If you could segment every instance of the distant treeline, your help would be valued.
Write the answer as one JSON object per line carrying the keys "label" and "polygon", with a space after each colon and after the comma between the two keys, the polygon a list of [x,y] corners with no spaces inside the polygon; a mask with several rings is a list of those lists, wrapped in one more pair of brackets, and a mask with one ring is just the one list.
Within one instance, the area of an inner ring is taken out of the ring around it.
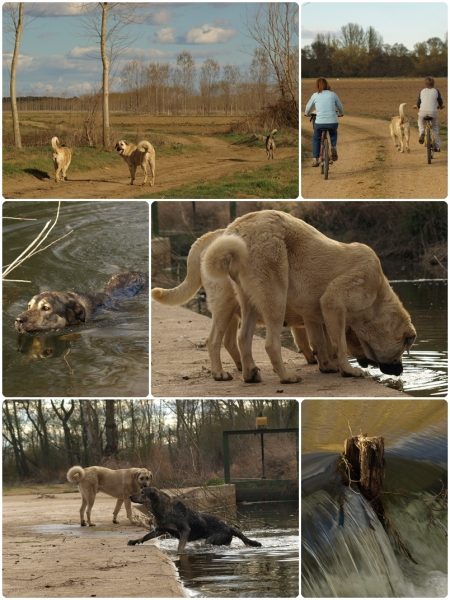
{"label": "distant treeline", "polygon": [[448,45],[448,37],[443,41],[437,37],[430,38],[426,41],[415,44],[413,51],[409,51],[403,44],[385,45],[381,36],[372,26],[365,30],[357,24],[350,23],[341,27],[341,34],[340,38],[330,34],[318,34],[312,44],[303,48],[301,52],[301,74],[302,78],[327,77],[416,77],[424,76],[447,77]]}

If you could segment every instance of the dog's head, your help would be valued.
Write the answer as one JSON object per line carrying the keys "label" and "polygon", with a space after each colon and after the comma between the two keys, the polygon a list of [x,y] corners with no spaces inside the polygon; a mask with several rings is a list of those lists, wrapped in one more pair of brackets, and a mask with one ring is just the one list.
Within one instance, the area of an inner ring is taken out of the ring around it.
{"label": "dog's head", "polygon": [[[404,308],[396,295],[388,284],[390,292],[381,296],[352,326],[358,337],[368,364],[376,364],[384,374],[399,376],[403,373],[402,357],[404,352],[409,352],[416,339],[416,331],[411,322],[410,316]],[[360,360],[364,360],[363,357],[356,356]]]}
{"label": "dog's head", "polygon": [[142,504],[146,504],[150,505],[150,509],[153,505],[153,503],[158,503],[160,492],[157,488],[151,487],[141,487],[140,493],[138,494],[131,495],[130,498],[132,502]]}
{"label": "dog's head", "polygon": [[141,489],[146,488],[148,487],[152,479],[152,472],[146,469],[139,469],[134,475],[134,477]]}
{"label": "dog's head", "polygon": [[123,140],[121,140],[117,142],[115,147],[118,154],[122,156],[124,152],[128,146],[129,145],[127,141]]}
{"label": "dog's head", "polygon": [[28,304],[28,309],[17,316],[15,320],[15,328],[19,333],[24,333],[57,329],[72,325],[77,325],[85,322],[86,314],[85,307],[68,293],[60,292],[44,292],[33,297]]}

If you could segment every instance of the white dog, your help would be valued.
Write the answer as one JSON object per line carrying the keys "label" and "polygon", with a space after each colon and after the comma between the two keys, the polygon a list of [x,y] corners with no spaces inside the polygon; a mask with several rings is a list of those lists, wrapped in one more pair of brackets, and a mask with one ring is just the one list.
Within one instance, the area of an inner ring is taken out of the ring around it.
{"label": "white dog", "polygon": [[57,137],[56,136],[52,138],[52,157],[54,165],[55,171],[55,179],[56,183],[67,180],[66,174],[72,158],[73,152],[71,149],[61,145]]}
{"label": "white dog", "polygon": [[90,518],[93,505],[94,504],[97,492],[101,491],[117,499],[116,505],[113,514],[113,523],[118,523],[117,519],[117,515],[123,503],[125,504],[127,516],[131,524],[133,523],[131,506],[130,495],[139,493],[141,488],[149,486],[152,479],[152,473],[144,468],[133,468],[114,470],[98,466],[94,466],[84,469],[80,466],[74,466],[67,472],[67,478],[69,482],[78,483],[79,490],[82,497],[82,504],[80,510],[80,522],[82,526],[86,525],[84,514],[86,509],[87,524],[90,526],[94,526]]}
{"label": "white dog", "polygon": [[144,180],[143,185],[146,184],[148,177],[148,167],[150,170],[150,185],[154,187],[155,179],[155,151],[151,143],[147,141],[141,141],[137,146],[124,140],[119,140],[116,145],[116,149],[119,154],[126,162],[129,168],[131,178],[130,185],[133,185],[136,175],[136,170],[139,165],[144,170]]}
{"label": "white dog", "polygon": [[410,153],[409,143],[410,133],[410,126],[409,121],[405,119],[403,107],[407,104],[402,102],[399,107],[399,116],[392,118],[390,125],[390,134],[398,150],[403,153],[405,148],[408,153]]}

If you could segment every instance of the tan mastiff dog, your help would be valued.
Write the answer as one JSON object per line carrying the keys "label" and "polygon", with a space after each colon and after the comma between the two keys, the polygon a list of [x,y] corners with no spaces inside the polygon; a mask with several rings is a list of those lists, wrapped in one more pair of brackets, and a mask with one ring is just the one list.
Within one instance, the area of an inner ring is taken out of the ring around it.
{"label": "tan mastiff dog", "polygon": [[214,240],[206,251],[202,261],[202,268],[207,276],[216,279],[231,278],[239,300],[242,321],[239,337],[239,346],[243,367],[243,377],[246,382],[260,382],[259,370],[254,363],[251,352],[252,337],[256,321],[260,315],[266,324],[266,350],[282,383],[293,383],[301,380],[297,374],[286,370],[281,357],[280,334],[286,312],[291,311],[303,317],[308,335],[313,347],[324,347],[325,328],[331,342],[332,354],[336,359],[342,376],[361,376],[365,373],[360,368],[351,366],[347,356],[346,331],[349,326],[358,338],[368,362],[378,365],[383,373],[399,376],[402,372],[402,355],[405,350],[409,351],[416,338],[416,332],[406,311],[382,271],[379,259],[370,247],[358,243],[346,244],[329,239],[307,223],[280,211],[266,210],[245,215],[230,224],[223,235]]}

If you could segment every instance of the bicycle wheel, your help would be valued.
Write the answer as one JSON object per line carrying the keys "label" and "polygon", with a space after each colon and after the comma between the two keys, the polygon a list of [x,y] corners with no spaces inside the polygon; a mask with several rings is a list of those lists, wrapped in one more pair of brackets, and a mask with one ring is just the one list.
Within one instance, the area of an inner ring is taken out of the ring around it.
{"label": "bicycle wheel", "polygon": [[327,180],[328,179],[329,163],[329,151],[328,136],[327,133],[324,142],[324,171],[323,169],[324,179]]}
{"label": "bicycle wheel", "polygon": [[432,155],[431,138],[430,128],[428,127],[427,126],[426,133],[427,157],[428,163],[429,164],[431,164]]}

